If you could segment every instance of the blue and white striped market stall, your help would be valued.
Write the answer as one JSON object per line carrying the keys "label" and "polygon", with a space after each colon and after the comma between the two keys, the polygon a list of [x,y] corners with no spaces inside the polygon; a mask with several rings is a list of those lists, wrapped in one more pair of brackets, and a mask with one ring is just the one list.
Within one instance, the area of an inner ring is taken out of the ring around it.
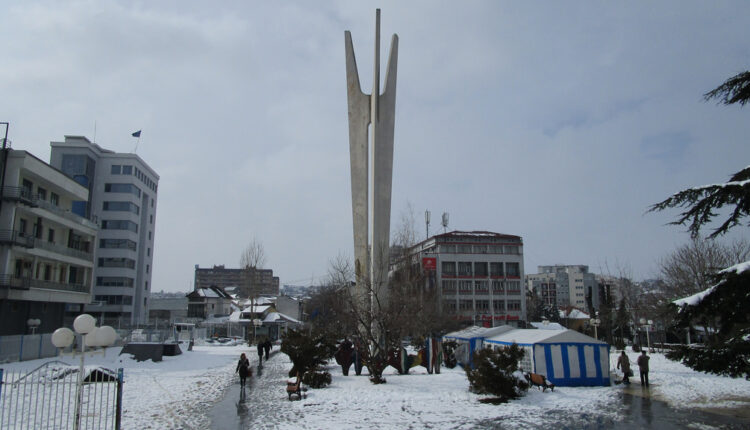
{"label": "blue and white striped market stall", "polygon": [[515,343],[524,348],[526,354],[521,363],[521,367],[524,372],[531,372],[544,375],[547,379],[557,386],[610,386],[609,363],[609,356],[610,346],[606,343],[595,339],[573,330],[558,331],[554,330],[516,329],[484,339],[484,345],[497,347],[510,345]]}

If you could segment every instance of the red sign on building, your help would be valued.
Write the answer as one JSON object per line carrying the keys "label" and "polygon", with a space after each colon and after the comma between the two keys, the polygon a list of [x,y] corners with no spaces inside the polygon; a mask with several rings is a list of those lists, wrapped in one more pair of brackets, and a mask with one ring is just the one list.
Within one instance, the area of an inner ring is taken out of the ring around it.
{"label": "red sign on building", "polygon": [[436,271],[437,261],[436,257],[423,257],[422,260],[423,269],[426,271]]}

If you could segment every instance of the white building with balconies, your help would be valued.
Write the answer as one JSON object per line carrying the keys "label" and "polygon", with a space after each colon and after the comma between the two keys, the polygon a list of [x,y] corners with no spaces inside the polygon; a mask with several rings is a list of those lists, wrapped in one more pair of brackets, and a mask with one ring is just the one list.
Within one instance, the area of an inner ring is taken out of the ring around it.
{"label": "white building with balconies", "polygon": [[80,312],[91,299],[94,264],[94,244],[98,229],[97,225],[86,217],[73,212],[75,201],[88,200],[88,189],[26,151],[8,149],[0,164],[2,183],[0,190],[0,335],[28,334],[27,321],[38,319],[42,324],[34,329],[39,333],[48,333],[64,325],[66,313],[70,316]]}

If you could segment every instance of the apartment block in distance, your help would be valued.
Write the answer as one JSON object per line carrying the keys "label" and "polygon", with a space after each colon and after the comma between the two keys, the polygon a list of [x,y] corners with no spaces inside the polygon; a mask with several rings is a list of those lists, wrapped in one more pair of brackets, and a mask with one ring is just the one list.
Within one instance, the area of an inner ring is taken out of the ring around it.
{"label": "apartment block in distance", "polygon": [[153,267],[153,258],[159,175],[143,160],[134,153],[119,153],[105,149],[81,136],[65,136],[64,142],[51,142],[51,160],[50,164],[90,190],[88,200],[76,202],[74,212],[99,221],[100,229],[95,251],[94,288],[92,304],[85,307],[86,312],[103,319],[112,326],[146,323],[149,315],[148,308]]}
{"label": "apartment block in distance", "polygon": [[273,276],[273,270],[269,269],[239,269],[225,268],[225,265],[215,265],[210,268],[201,268],[195,264],[194,287],[195,292],[201,288],[208,288],[212,286],[220,287],[228,292],[232,291],[241,297],[274,296],[278,296],[280,289],[280,282],[279,277]]}
{"label": "apartment block in distance", "polygon": [[481,231],[454,231],[434,236],[416,245],[411,253],[421,260],[422,268],[427,274],[427,283],[440,288],[439,301],[444,312],[466,323],[490,327],[505,324],[516,326],[525,326],[526,314],[526,296],[522,287],[523,271],[523,242],[520,236]]}
{"label": "apartment block in distance", "polygon": [[585,265],[559,265],[538,266],[538,274],[527,274],[526,279],[527,287],[541,297],[546,305],[555,304],[558,309],[566,309],[572,306],[582,310],[590,311],[588,301],[590,300],[593,307],[598,310],[599,302],[599,296],[596,275],[589,272],[589,267]]}
{"label": "apartment block in distance", "polygon": [[[1,173],[3,186],[0,190],[0,336],[32,333],[50,333],[66,324],[66,316],[73,317],[82,311],[83,305],[90,302],[94,267],[94,244],[98,226],[86,217],[72,212],[75,202],[88,199],[88,189],[26,151],[7,149],[4,154]],[[39,325],[27,325],[38,320]]]}

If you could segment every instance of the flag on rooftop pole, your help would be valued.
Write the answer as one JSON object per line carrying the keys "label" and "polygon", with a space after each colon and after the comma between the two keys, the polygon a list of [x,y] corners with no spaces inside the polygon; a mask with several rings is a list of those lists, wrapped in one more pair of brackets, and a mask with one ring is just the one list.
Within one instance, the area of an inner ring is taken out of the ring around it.
{"label": "flag on rooftop pole", "polygon": [[137,138],[137,140],[133,153],[136,153],[137,151],[138,145],[140,141],[141,131],[143,130],[139,130],[135,132],[134,132],[131,134],[132,136]]}

